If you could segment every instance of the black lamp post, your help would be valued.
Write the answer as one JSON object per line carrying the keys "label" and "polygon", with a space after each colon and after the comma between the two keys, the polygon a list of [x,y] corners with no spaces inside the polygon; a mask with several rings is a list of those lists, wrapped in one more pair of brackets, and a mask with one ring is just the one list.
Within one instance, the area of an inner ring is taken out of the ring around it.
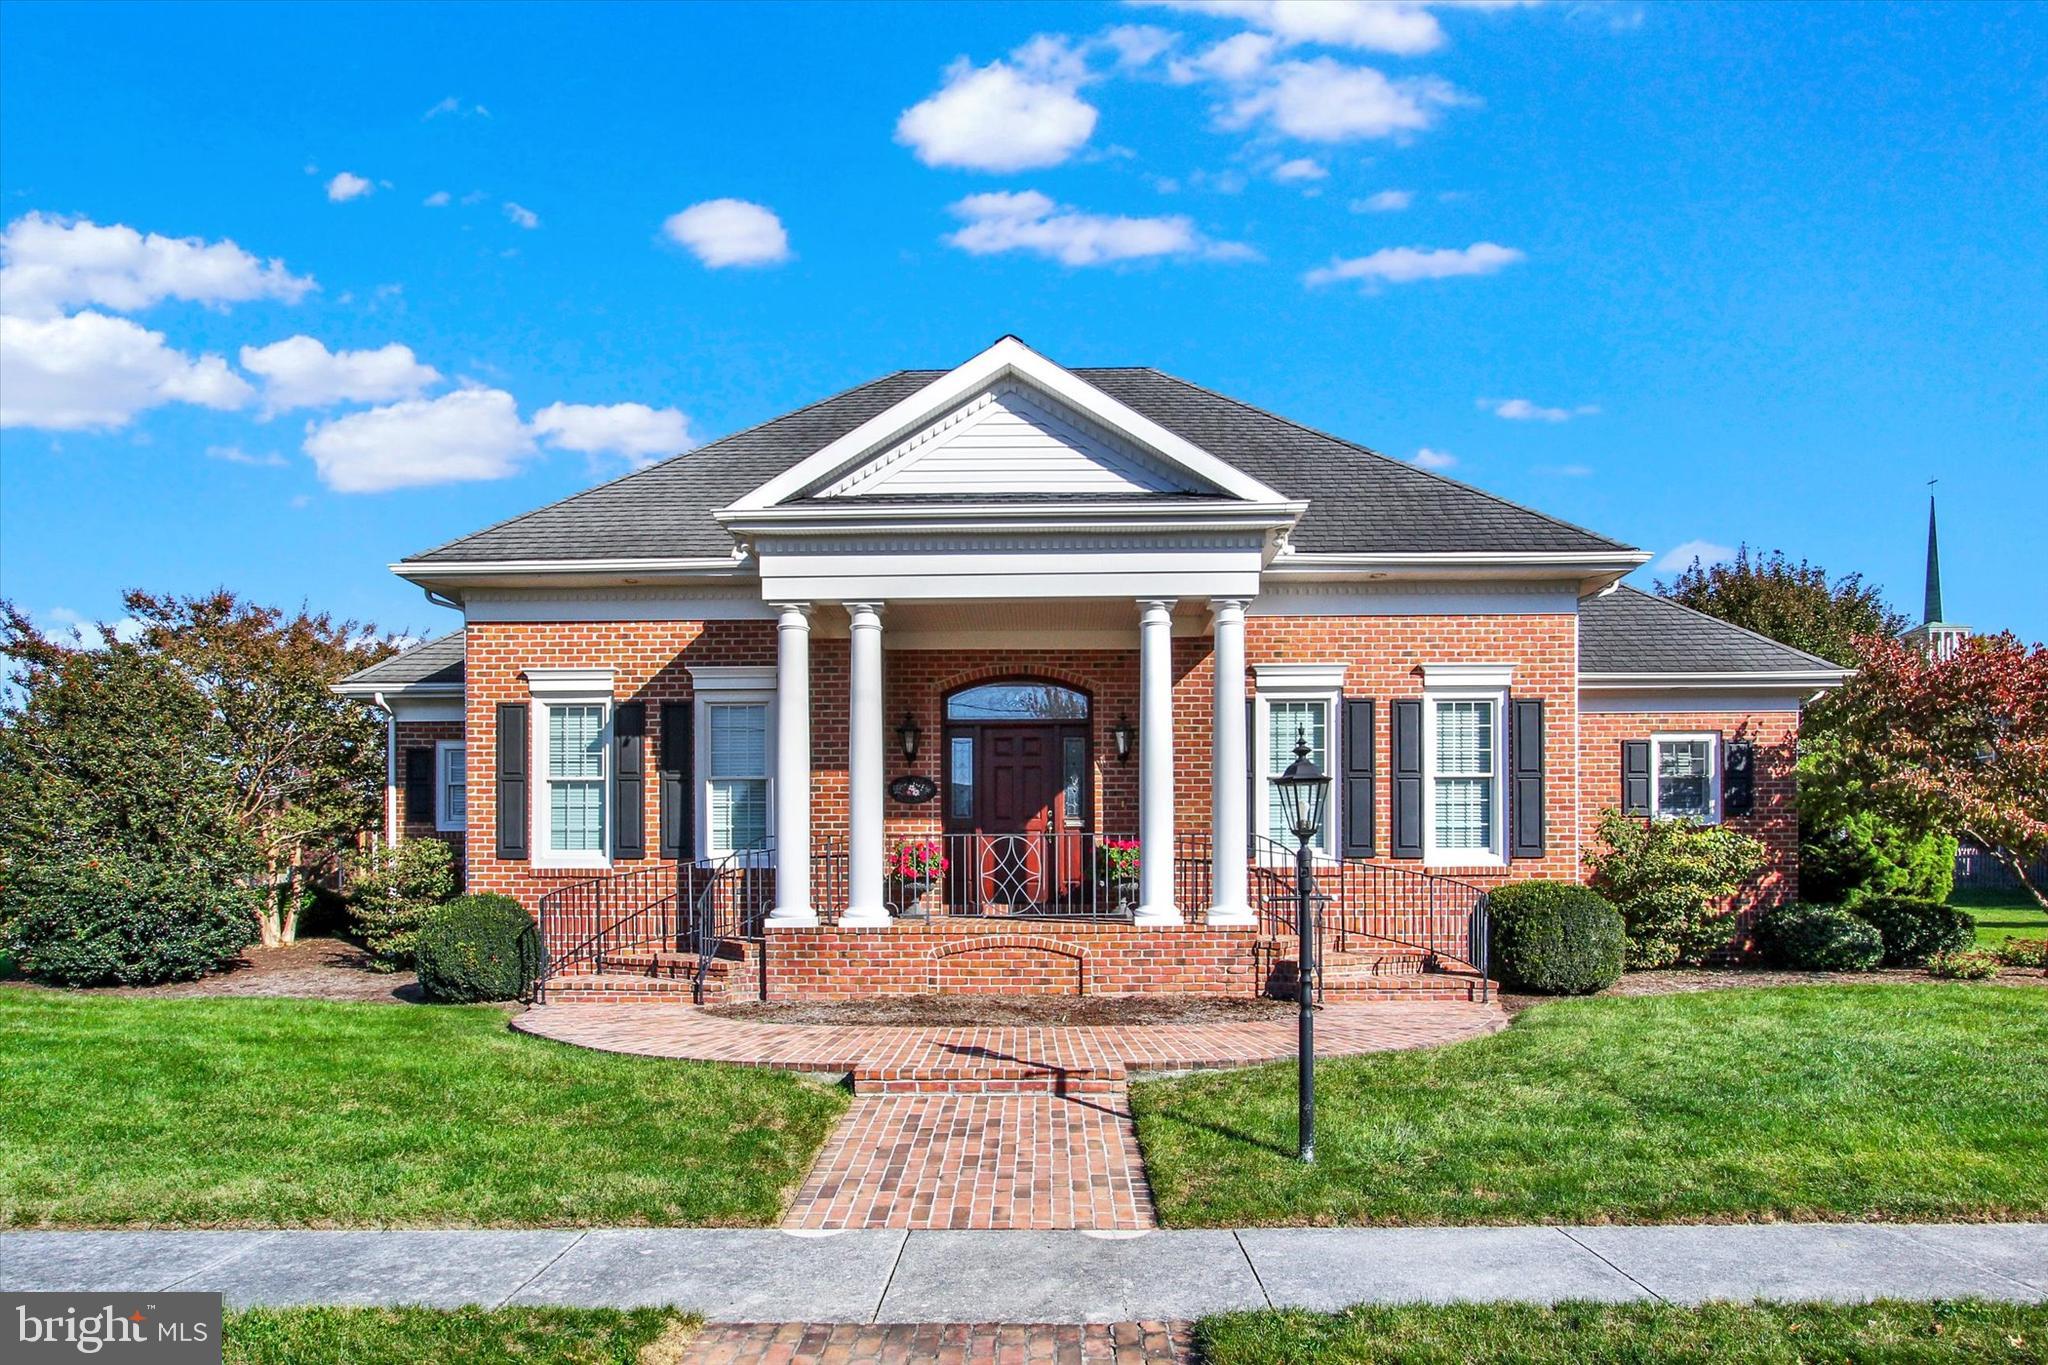
{"label": "black lamp post", "polygon": [[1298,730],[1294,761],[1272,783],[1278,788],[1287,825],[1297,840],[1298,1003],[1298,1159],[1307,1164],[1314,1160],[1314,1094],[1313,993],[1317,958],[1316,925],[1313,907],[1312,843],[1320,833],[1330,778],[1314,765],[1304,733]]}
{"label": "black lamp post", "polygon": [[921,731],[913,715],[907,709],[896,730],[902,754],[906,762],[915,760],[918,751]]}

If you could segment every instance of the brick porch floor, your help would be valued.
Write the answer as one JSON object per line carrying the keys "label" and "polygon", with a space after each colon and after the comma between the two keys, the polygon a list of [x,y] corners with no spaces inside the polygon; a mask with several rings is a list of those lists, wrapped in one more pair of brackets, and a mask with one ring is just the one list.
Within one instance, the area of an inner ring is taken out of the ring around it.
{"label": "brick porch floor", "polygon": [[773,1361],[780,1365],[901,1365],[905,1362],[943,1362],[950,1365],[1079,1365],[1083,1362],[1112,1362],[1116,1365],[1167,1365],[1194,1360],[1191,1325],[1185,1323],[1135,1322],[1091,1325],[939,1324],[896,1326],[802,1324],[749,1324],[707,1327],[691,1340],[681,1357],[686,1365],[739,1365]]}

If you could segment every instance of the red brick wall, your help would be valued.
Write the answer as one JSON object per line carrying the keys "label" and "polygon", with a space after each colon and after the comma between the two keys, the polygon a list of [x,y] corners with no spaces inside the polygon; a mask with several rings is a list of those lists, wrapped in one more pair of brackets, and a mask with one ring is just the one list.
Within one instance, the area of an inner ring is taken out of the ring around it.
{"label": "red brick wall", "polygon": [[[441,838],[450,844],[458,863],[458,878],[462,875],[465,846],[462,832],[442,833],[432,817],[422,821],[407,818],[404,788],[407,750],[418,748],[436,750],[440,741],[459,742],[464,740],[465,724],[461,721],[421,721],[401,720],[396,724],[397,757],[395,786],[386,791],[387,809],[395,809],[399,818],[400,839]],[[434,772],[438,783],[438,763]]]}
{"label": "red brick wall", "polygon": [[1669,733],[1718,733],[1724,741],[1747,740],[1755,746],[1755,803],[1751,814],[1727,820],[1727,827],[1761,840],[1768,856],[1765,868],[1738,896],[1744,930],[1762,908],[1798,897],[1798,838],[1795,799],[1795,768],[1799,713],[1795,710],[1751,711],[1678,710],[1633,712],[1585,712],[1580,719],[1583,783],[1580,794],[1579,817],[1585,847],[1590,851],[1599,847],[1594,832],[1602,812],[1621,805],[1621,743]]}

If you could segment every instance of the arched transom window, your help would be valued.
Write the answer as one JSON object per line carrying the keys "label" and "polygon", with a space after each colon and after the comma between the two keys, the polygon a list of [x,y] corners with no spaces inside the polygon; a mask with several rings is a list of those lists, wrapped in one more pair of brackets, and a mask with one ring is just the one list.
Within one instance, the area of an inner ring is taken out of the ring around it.
{"label": "arched transom window", "polygon": [[946,701],[946,717],[950,721],[973,722],[1085,720],[1089,715],[1089,702],[1085,693],[1047,682],[1014,681],[978,685],[952,694]]}

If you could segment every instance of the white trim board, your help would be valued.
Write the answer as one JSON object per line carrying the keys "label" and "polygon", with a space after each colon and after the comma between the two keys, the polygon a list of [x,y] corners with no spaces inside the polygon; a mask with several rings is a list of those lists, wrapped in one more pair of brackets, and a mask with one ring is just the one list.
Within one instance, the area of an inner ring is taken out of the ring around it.
{"label": "white trim board", "polygon": [[1584,714],[1662,713],[1732,714],[1750,712],[1797,712],[1803,704],[1800,696],[1783,694],[1684,691],[1674,690],[1623,693],[1581,691],[1578,710]]}

